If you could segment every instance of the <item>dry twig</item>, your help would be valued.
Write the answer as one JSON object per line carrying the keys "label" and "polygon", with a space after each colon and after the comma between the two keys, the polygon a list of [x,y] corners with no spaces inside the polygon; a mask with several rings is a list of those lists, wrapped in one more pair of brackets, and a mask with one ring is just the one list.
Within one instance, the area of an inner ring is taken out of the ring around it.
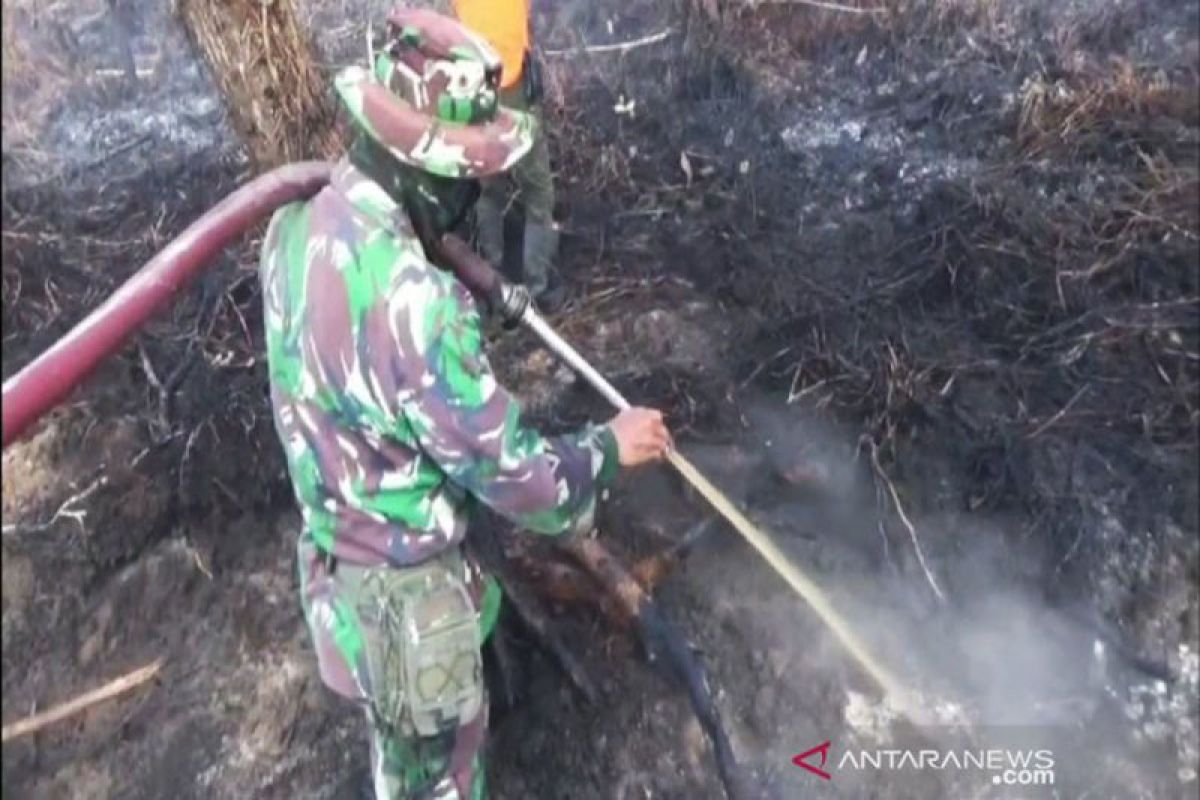
{"label": "dry twig", "polygon": [[547,50],[542,52],[547,56],[563,56],[581,52],[590,54],[624,52],[663,41],[674,32],[670,29],[665,29],[660,32],[624,42],[595,45],[582,45],[571,48]]}
{"label": "dry twig", "polygon": [[898,516],[906,530],[912,543],[916,557],[925,577],[933,592],[940,602],[945,603],[946,599],[936,580],[927,564],[915,527],[909,519],[902,505],[896,488],[880,464],[878,456],[878,448],[873,440],[869,440],[872,465],[876,473],[888,490]]}
{"label": "dry twig", "polygon": [[1085,383],[1061,409],[1038,426],[1027,435],[1027,438],[1033,439],[1039,436],[1062,419],[1085,393],[1089,386]]}
{"label": "dry twig", "polygon": [[100,703],[126,693],[152,679],[161,669],[165,660],[161,657],[155,661],[120,677],[98,688],[56,706],[44,712],[40,712],[3,726],[1,737],[3,742],[36,732],[47,726],[74,716]]}
{"label": "dry twig", "polygon": [[758,5],[803,5],[833,11],[856,14],[885,14],[888,9],[884,7],[861,7],[851,6],[820,0],[757,0]]}
{"label": "dry twig", "polygon": [[6,535],[20,532],[31,533],[41,532],[49,529],[62,518],[71,518],[83,528],[86,515],[86,509],[78,506],[107,484],[108,478],[106,474],[100,473],[88,486],[66,499],[47,521],[30,526],[23,526],[15,524],[5,525],[2,532]]}

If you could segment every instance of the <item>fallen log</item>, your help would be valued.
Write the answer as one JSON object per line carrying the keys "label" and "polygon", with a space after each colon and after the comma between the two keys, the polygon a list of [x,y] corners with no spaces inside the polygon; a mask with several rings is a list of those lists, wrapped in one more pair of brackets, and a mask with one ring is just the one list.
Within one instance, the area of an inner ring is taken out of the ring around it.
{"label": "fallen log", "polygon": [[579,537],[564,542],[561,546],[574,559],[616,600],[623,613],[635,623],[648,660],[667,669],[670,675],[683,683],[695,714],[712,746],[719,774],[727,796],[733,800],[743,800],[752,796],[747,788],[712,695],[705,668],[685,639],[681,631],[667,619],[658,606],[638,582],[600,542],[592,538]]}
{"label": "fallen log", "polygon": [[613,606],[613,601],[575,564],[539,557],[540,550],[532,552],[527,549],[519,549],[505,554],[515,570],[531,586],[536,588],[536,593],[550,603],[571,606],[599,607],[603,616],[619,622],[622,618]]}
{"label": "fallen log", "polygon": [[539,644],[554,658],[580,694],[590,703],[595,703],[599,696],[594,682],[578,658],[556,633],[537,598],[530,593],[520,581],[515,580],[509,575],[501,573],[496,575],[503,589],[506,601],[529,630],[533,632]]}
{"label": "fallen log", "polygon": [[[748,789],[712,695],[705,668],[680,631],[666,617],[637,579],[596,539],[577,537],[562,542],[558,548],[573,560],[602,590],[598,593],[581,584],[575,571],[551,561],[535,561],[523,555],[505,553],[498,532],[479,526],[468,539],[471,552],[489,572],[497,576],[512,607],[552,655],[580,692],[593,701],[595,694],[594,686],[577,658],[554,633],[551,624],[524,582],[513,578],[513,569],[532,576],[540,594],[545,588],[541,579],[549,576],[550,596],[569,601],[588,601],[618,627],[635,626],[648,661],[665,670],[670,677],[683,683],[695,715],[711,744],[722,784],[730,800],[746,800],[754,795]],[[671,546],[668,558],[677,560],[716,526],[713,522],[702,522],[689,531],[678,544]]]}
{"label": "fallen log", "polygon": [[540,599],[515,576],[513,568],[514,560],[505,553],[499,533],[493,526],[482,524],[473,528],[468,538],[468,549],[481,566],[498,580],[509,606],[547,654],[553,658],[576,689],[589,702],[594,703],[598,697],[596,685],[579,659],[556,632]]}

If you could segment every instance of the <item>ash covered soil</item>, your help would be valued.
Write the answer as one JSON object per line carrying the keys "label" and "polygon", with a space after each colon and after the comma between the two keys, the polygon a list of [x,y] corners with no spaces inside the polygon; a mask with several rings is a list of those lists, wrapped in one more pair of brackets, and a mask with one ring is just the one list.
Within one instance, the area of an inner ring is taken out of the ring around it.
{"label": "ash covered soil", "polygon": [[[1058,797],[1183,798],[1196,794],[1198,643],[1197,451],[1200,17],[1191,2],[895,2],[881,15],[722,2],[534,4],[548,67],[549,119],[560,190],[564,272],[576,298],[556,325],[632,400],[667,408],[681,447],[835,599],[833,603],[938,722],[915,737],[805,605],[730,531],[717,524],[654,592],[705,662],[734,749],[765,797],[1006,797],[978,777],[937,771],[841,770],[828,782],[790,764],[793,755],[830,740],[832,754],[917,742],[928,748],[1015,732],[1019,746],[1052,748]],[[254,241],[236,250],[38,429],[3,455],[3,682],[5,721],[69,698],[161,656],[167,662],[154,684],[3,748],[3,793],[15,797],[352,797],[366,754],[360,717],[322,689],[299,612],[292,552],[297,522],[266,404]],[[11,377],[207,206],[251,173],[214,88],[172,15],[152,3],[120,16],[99,2],[35,7],[5,2],[5,101],[4,135],[3,372]],[[709,747],[681,689],[644,660],[635,639],[586,604],[547,600],[555,628],[600,686],[600,701],[589,705],[527,633],[512,627],[520,703],[495,718],[488,773],[497,798],[722,798]],[[622,477],[601,513],[599,534],[630,563],[663,550],[706,516],[705,504],[663,468]],[[521,333],[499,334],[492,361],[540,424],[557,429],[610,412]],[[367,1],[302,4],[329,70],[359,56]],[[666,31],[664,39],[618,52],[588,49]],[[510,546],[525,562],[554,557],[540,544]]]}

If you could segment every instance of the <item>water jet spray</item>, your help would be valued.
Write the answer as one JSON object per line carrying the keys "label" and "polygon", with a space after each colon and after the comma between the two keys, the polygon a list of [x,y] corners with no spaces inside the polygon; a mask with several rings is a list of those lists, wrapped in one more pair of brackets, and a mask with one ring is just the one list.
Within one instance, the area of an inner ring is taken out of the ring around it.
{"label": "water jet spray", "polygon": [[[834,609],[825,593],[788,559],[766,532],[754,524],[686,458],[675,449],[668,454],[668,461],[686,482],[698,491],[723,518],[752,546],[801,598],[807,602],[855,660],[879,687],[897,711],[915,721],[917,713],[910,696],[887,670],[876,661],[846,622]],[[579,374],[619,411],[631,406],[620,392],[593,367],[537,313],[524,287],[509,284],[464,242],[451,233],[442,237],[435,260],[453,272],[476,296],[509,324],[524,324],[553,352]]]}

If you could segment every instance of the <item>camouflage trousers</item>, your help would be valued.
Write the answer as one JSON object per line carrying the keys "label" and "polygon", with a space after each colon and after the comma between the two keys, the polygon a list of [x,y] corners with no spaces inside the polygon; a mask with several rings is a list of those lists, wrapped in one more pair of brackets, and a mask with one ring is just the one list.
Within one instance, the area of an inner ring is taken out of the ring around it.
{"label": "camouflage trousers", "polygon": [[553,219],[555,192],[548,143],[539,107],[527,104],[522,86],[501,91],[501,101],[504,106],[530,112],[535,119],[536,134],[532,148],[509,172],[483,181],[481,195],[475,207],[480,251],[492,264],[504,264],[504,215],[511,205],[518,202],[523,209],[525,221],[521,279],[536,296],[548,286],[558,247],[558,231]]}
{"label": "camouflage trousers", "polygon": [[[398,709],[414,687],[406,685],[404,670],[396,669],[388,654],[399,650],[396,628],[387,624],[378,609],[387,610],[389,587],[400,585],[410,570],[383,566],[363,567],[329,560],[318,550],[306,532],[297,543],[303,608],[317,654],[321,678],[331,690],[363,707],[368,721],[372,780],[377,800],[481,800],[485,796],[483,754],[487,725],[487,698],[479,674],[479,703],[470,717],[420,734]],[[490,633],[499,613],[500,595],[498,585],[456,550],[435,558],[449,569],[460,570],[479,627],[477,648]]]}

